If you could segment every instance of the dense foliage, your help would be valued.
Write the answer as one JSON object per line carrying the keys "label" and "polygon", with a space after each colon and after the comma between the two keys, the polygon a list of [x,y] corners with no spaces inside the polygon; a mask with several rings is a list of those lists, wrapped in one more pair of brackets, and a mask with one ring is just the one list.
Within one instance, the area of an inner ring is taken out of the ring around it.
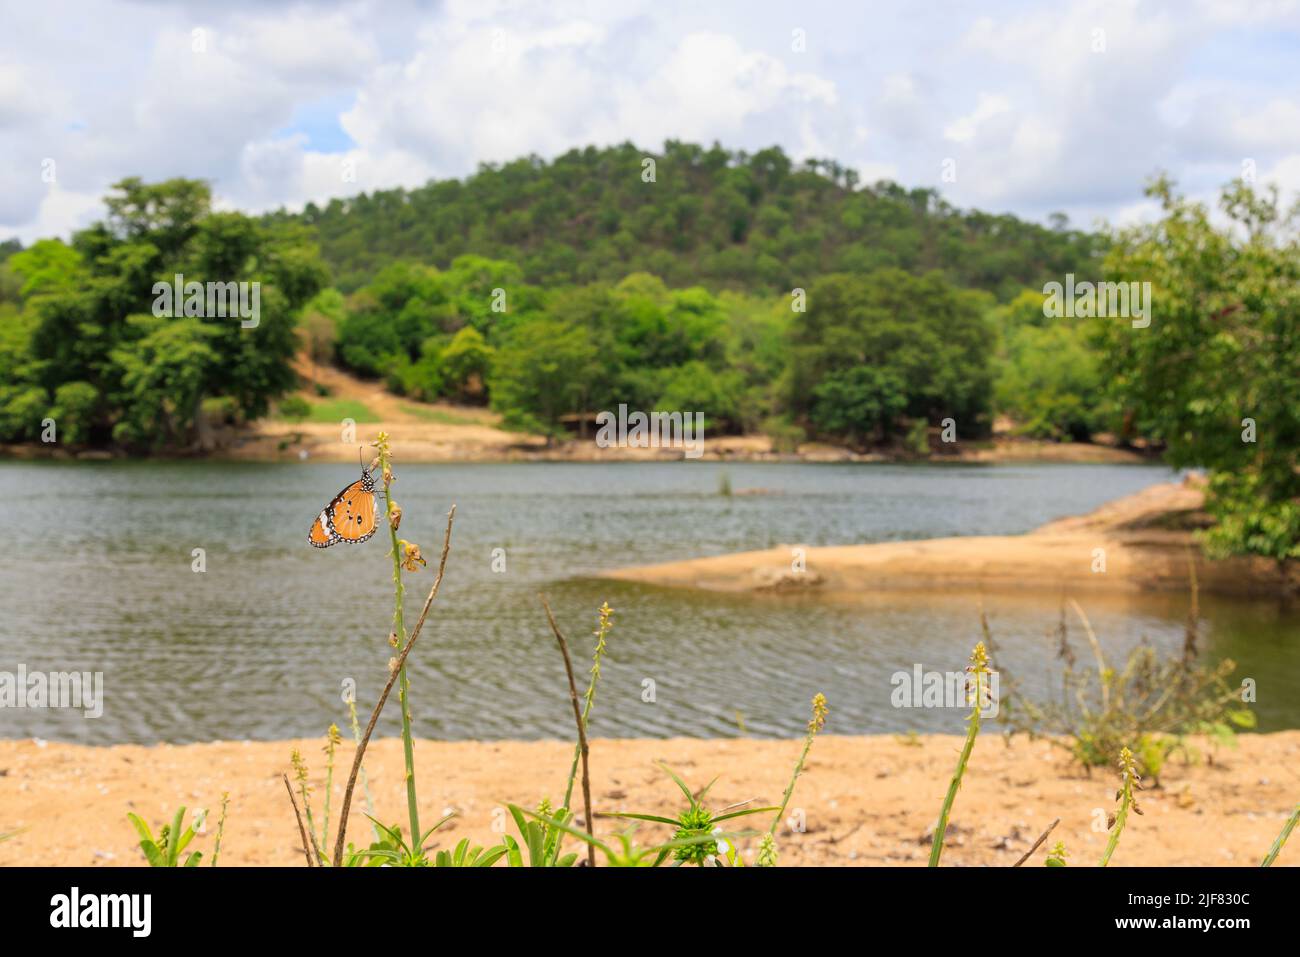
{"label": "dense foliage", "polygon": [[[127,178],[107,200],[108,219],[75,235],[70,244],[46,239],[7,257],[0,271],[0,437],[35,440],[45,429],[44,420],[53,419],[59,441],[75,444],[113,442],[136,449],[186,446],[198,440],[204,400],[215,400],[226,415],[247,419],[265,414],[269,401],[296,381],[289,361],[297,348],[294,320],[299,307],[327,281],[326,272],[303,229],[286,224],[269,227],[239,213],[211,212],[209,187],[197,181],[175,180],[149,185]],[[171,283],[177,273],[187,282],[260,282],[260,314],[256,328],[242,328],[240,318],[156,314],[154,282]]]}
{"label": "dense foliage", "polygon": [[785,386],[786,407],[826,435],[846,437],[855,442],[888,437],[902,415],[933,422],[953,417],[959,434],[975,435],[985,430],[991,395],[990,339],[983,315],[990,301],[986,294],[956,289],[936,272],[917,277],[889,268],[863,276],[835,275],[818,280],[809,291],[808,313],[790,326],[791,351]]}
{"label": "dense foliage", "polygon": [[1092,331],[1087,321],[1045,318],[1041,290],[1026,290],[1010,302],[996,307],[988,315],[999,345],[993,401],[997,410],[1015,423],[1015,432],[1035,438],[1084,441],[1115,425],[1116,411],[1101,378],[1098,353],[1091,340]]}
{"label": "dense foliage", "polygon": [[1300,242],[1295,215],[1283,216],[1276,191],[1258,192],[1239,182],[1224,190],[1221,204],[1229,222],[1217,226],[1204,206],[1178,196],[1169,182],[1161,179],[1148,190],[1163,206],[1160,221],[1121,232],[1106,264],[1113,278],[1151,282],[1154,319],[1147,329],[1121,322],[1097,323],[1104,377],[1133,414],[1137,428],[1164,441],[1171,465],[1203,467],[1212,471],[1208,503],[1219,522],[1207,540],[1218,553],[1249,552],[1280,559],[1300,557],[1300,285]]}
{"label": "dense foliage", "polygon": [[1024,286],[1035,287],[1070,270],[1085,274],[1096,264],[1105,244],[1097,235],[1070,230],[1059,216],[1052,230],[1011,216],[954,209],[933,189],[906,189],[890,181],[860,186],[856,172],[827,159],[796,164],[777,147],[746,153],[671,141],[656,155],[631,145],[571,150],[549,163],[533,155],[501,165],[486,165],[468,179],[435,181],[414,190],[384,190],[272,217],[313,226],[339,288],[350,291],[368,283],[389,262],[404,259],[445,268],[466,253],[517,264],[524,282],[547,287],[618,280],[638,271],[660,276],[670,288],[694,285],[771,293],[804,287],[826,273],[866,274],[889,266],[918,274],[937,269],[955,285],[986,289],[1008,298]]}

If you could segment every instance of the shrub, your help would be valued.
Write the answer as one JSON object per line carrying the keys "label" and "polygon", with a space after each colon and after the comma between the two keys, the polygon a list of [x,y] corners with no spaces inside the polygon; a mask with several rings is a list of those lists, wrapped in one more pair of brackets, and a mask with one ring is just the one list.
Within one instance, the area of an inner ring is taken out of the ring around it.
{"label": "shrub", "polygon": [[297,422],[305,420],[312,413],[312,406],[307,400],[297,395],[293,395],[283,398],[278,404],[279,415],[286,420]]}
{"label": "shrub", "polygon": [[55,392],[54,403],[50,413],[56,422],[63,440],[72,444],[81,444],[89,439],[91,428],[95,420],[95,413],[100,400],[99,391],[87,382],[70,382],[58,386]]}
{"label": "shrub", "polygon": [[1228,658],[1213,666],[1198,663],[1191,640],[1180,655],[1163,656],[1145,642],[1131,651],[1122,667],[1117,669],[1108,662],[1081,607],[1071,599],[1070,603],[1083,625],[1096,666],[1076,669],[1074,652],[1069,644],[1063,609],[1058,633],[1065,665],[1059,700],[1038,703],[1010,689],[999,716],[1012,730],[1037,735],[1048,735],[1068,748],[1075,759],[1086,769],[1110,764],[1121,749],[1131,748],[1140,772],[1156,780],[1168,755],[1180,750],[1188,760],[1198,757],[1188,737],[1197,734],[1210,735],[1218,744],[1233,745],[1236,731],[1255,727],[1255,714],[1242,703],[1240,689],[1232,687],[1227,680],[1236,667]]}

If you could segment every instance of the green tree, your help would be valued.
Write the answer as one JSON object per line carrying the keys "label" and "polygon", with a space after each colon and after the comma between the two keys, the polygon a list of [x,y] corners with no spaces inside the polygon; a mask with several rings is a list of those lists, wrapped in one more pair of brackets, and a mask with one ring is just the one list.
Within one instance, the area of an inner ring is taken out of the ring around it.
{"label": "green tree", "polygon": [[[1105,426],[1111,406],[1107,399],[1099,369],[1100,357],[1088,340],[1089,332],[1080,321],[1061,318],[1047,326],[1027,324],[1010,330],[1003,341],[994,390],[996,410],[1014,420],[1020,433],[1040,438],[1086,441],[1097,431]],[[1040,294],[1036,298],[1041,316],[1042,298]]]}
{"label": "green tree", "polygon": [[121,369],[120,387],[114,397],[121,414],[113,429],[114,439],[132,446],[157,449],[186,442],[195,426],[205,385],[206,369],[216,360],[216,353],[208,343],[217,333],[209,324],[190,318],[161,318],[150,315],[129,316],[128,323],[140,331],[141,336],[112,351],[112,359]]}
{"label": "green tree", "polygon": [[456,333],[438,356],[439,364],[445,386],[449,393],[460,400],[479,402],[485,398],[486,383],[492,364],[495,350],[487,344],[482,334],[473,326],[466,326]]}
{"label": "green tree", "polygon": [[1140,329],[1124,318],[1097,322],[1097,337],[1105,351],[1102,372],[1139,427],[1165,442],[1167,460],[1176,467],[1203,467],[1212,472],[1207,505],[1219,523],[1206,537],[1212,553],[1254,553],[1279,559],[1300,557],[1300,392],[1300,247],[1294,221],[1281,215],[1276,190],[1257,192],[1239,181],[1224,189],[1220,202],[1229,222],[1216,226],[1204,205],[1181,198],[1170,181],[1161,178],[1147,192],[1161,203],[1161,220],[1120,231],[1106,263],[1108,279],[1152,284],[1150,325]]}
{"label": "green tree", "polygon": [[586,328],[569,326],[550,319],[535,319],[521,324],[496,354],[490,384],[493,407],[502,412],[508,425],[545,434],[549,441],[560,433],[562,415],[586,410],[591,380],[597,375],[597,351]]}
{"label": "green tree", "polygon": [[[909,417],[937,421],[945,417],[954,417],[960,435],[973,436],[987,431],[991,391],[991,338],[983,318],[988,303],[983,295],[955,288],[937,272],[918,277],[889,268],[866,276],[835,275],[821,278],[807,290],[807,313],[796,315],[790,327],[790,356],[783,389],[787,405],[797,418],[813,426],[818,387],[835,376],[834,390],[887,395],[900,385],[905,401],[903,410]],[[863,365],[888,374],[884,379],[846,379],[843,374]],[[892,399],[885,408],[891,423],[897,415]],[[823,404],[822,421],[829,421],[829,410]],[[832,433],[830,437],[844,437],[848,433]]]}
{"label": "green tree", "polygon": [[91,432],[101,401],[99,393],[91,384],[84,382],[70,382],[59,385],[55,391],[54,402],[49,414],[55,421],[63,440],[73,444],[85,443],[91,436]]}
{"label": "green tree", "polygon": [[903,382],[894,371],[866,366],[857,366],[828,374],[813,390],[814,403],[810,415],[811,422],[820,432],[844,437],[851,445],[861,447],[890,433],[895,421],[907,406],[907,398]]}
{"label": "green tree", "polygon": [[[548,162],[532,155],[502,164],[486,164],[466,180],[437,180],[415,189],[382,190],[307,208],[302,214],[273,213],[270,221],[301,221],[315,232],[341,289],[353,292],[395,260],[411,260],[455,272],[461,256],[517,264],[515,276],[482,274],[481,286],[508,288],[513,306],[519,282],[547,288],[597,282],[616,283],[631,273],[652,273],[675,289],[701,283],[712,289],[745,289],[772,295],[835,272],[865,273],[892,266],[918,274],[937,269],[956,285],[983,289],[1004,298],[1067,272],[1093,274],[1105,241],[1059,222],[1048,228],[1010,216],[955,209],[931,189],[910,190],[886,181],[863,186],[836,161],[817,159],[797,166],[777,147],[750,153],[672,141],[656,152],[628,142],[607,148],[578,147]],[[476,295],[466,305],[467,320],[491,341],[484,297]],[[658,175],[653,189],[641,181],[641,161],[654,157]]]}
{"label": "green tree", "polygon": [[[296,384],[291,359],[297,347],[295,317],[302,306],[323,284],[327,275],[305,227],[289,222],[264,224],[237,213],[211,213],[208,187],[200,181],[174,180],[148,185],[133,177],[118,183],[106,201],[109,217],[74,235],[71,245],[48,239],[12,256],[4,265],[22,280],[21,331],[1,337],[9,348],[22,338],[26,355],[20,360],[0,358],[18,375],[21,389],[9,384],[0,394],[5,410],[0,422],[8,437],[31,437],[30,414],[38,394],[44,394],[48,412],[66,417],[76,441],[116,441],[144,449],[203,441],[200,408],[205,398],[224,399],[245,419],[265,414],[269,401]],[[171,284],[178,273],[189,283],[247,284],[247,306],[259,305],[258,316],[186,316],[176,302],[168,316],[154,283]],[[245,329],[241,319],[257,320]]]}
{"label": "green tree", "polygon": [[668,412],[703,413],[706,429],[715,432],[723,432],[736,429],[741,419],[741,404],[745,396],[742,375],[736,370],[715,370],[699,360],[693,360],[666,372],[663,392],[654,404],[654,409]]}
{"label": "green tree", "polygon": [[313,381],[315,381],[318,367],[329,363],[334,359],[339,326],[346,315],[345,299],[339,291],[331,287],[322,290],[305,305],[298,320],[298,327],[304,350],[311,363]]}

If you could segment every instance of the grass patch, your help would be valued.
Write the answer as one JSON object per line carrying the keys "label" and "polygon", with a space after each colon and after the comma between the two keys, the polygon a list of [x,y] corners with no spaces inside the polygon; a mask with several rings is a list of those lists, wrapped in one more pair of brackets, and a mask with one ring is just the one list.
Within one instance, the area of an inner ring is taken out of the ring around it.
{"label": "grass patch", "polygon": [[312,402],[309,409],[300,421],[325,424],[334,424],[346,419],[351,419],[360,424],[376,423],[380,421],[379,416],[363,402],[353,399],[339,398],[321,402]]}
{"label": "grass patch", "polygon": [[405,413],[426,422],[448,425],[477,425],[484,424],[481,416],[461,414],[434,407],[404,404],[400,408]]}

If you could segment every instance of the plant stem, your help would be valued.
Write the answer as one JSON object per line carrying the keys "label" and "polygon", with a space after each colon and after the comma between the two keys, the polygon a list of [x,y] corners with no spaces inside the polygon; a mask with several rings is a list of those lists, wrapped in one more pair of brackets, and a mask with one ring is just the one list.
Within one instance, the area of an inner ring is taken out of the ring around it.
{"label": "plant stem", "polygon": [[[418,808],[409,699],[409,680],[403,657],[399,670],[399,701],[401,713],[403,748],[412,855],[418,858],[422,853]],[[385,444],[379,447],[379,465],[384,484],[385,518],[390,534],[393,565],[394,599],[393,632],[397,637],[398,647],[405,645],[407,638],[404,625],[404,588],[402,578],[402,557],[398,542],[397,529],[389,518],[392,513],[391,481],[392,475],[389,463],[389,452]]]}
{"label": "plant stem", "polygon": [[[600,610],[599,628],[596,634],[597,642],[593,657],[590,681],[584,697],[584,704],[581,717],[583,729],[587,726],[594,702],[594,695],[600,675],[601,663],[606,645],[606,638],[611,627],[610,618],[612,611],[605,602]],[[580,742],[576,747],[567,783],[563,808],[569,809],[581,752]]]}
{"label": "plant stem", "polygon": [[317,857],[321,856],[320,855],[315,824],[311,806],[309,791],[305,781],[299,783],[299,793],[302,799],[303,808],[306,819],[306,824],[311,843],[317,850]]}
{"label": "plant stem", "polygon": [[963,776],[967,767],[979,729],[978,709],[976,709],[970,719],[967,737],[942,807],[940,817],[935,830],[928,867],[938,867],[951,810]]}
{"label": "plant stem", "polygon": [[971,712],[968,718],[968,733],[936,825],[928,867],[938,867],[951,811],[977,737],[980,729],[980,711],[982,704],[982,678],[987,672],[987,657],[984,645],[981,641],[976,646],[971,657],[972,665],[970,670],[974,685],[974,692]]}
{"label": "plant stem", "polygon": [[1061,822],[1059,817],[1053,821],[1034,843],[1028,851],[1012,866],[1019,867],[1023,865],[1045,841],[1053,830]]}
{"label": "plant stem", "polygon": [[1300,804],[1297,804],[1296,808],[1283,827],[1262,863],[1261,867],[1270,867],[1275,861],[1296,825],[1300,820]]}
{"label": "plant stem", "polygon": [[229,793],[225,791],[222,795],[221,806],[221,813],[216,834],[213,855],[209,866],[216,866],[220,855],[229,800]]}
{"label": "plant stem", "polygon": [[[351,693],[347,702],[348,706],[350,726],[355,747],[360,748],[362,737],[362,731],[360,726],[356,708],[355,693]],[[368,775],[363,766],[359,772],[367,811],[373,820],[374,814],[374,806],[373,797],[368,784]],[[371,819],[371,828],[377,842],[382,837],[378,827]]]}
{"label": "plant stem", "polygon": [[454,504],[449,511],[443,547],[438,572],[422,610],[409,639],[397,659],[397,668],[391,671],[357,747],[341,807],[338,835],[334,850],[334,866],[341,866],[345,843],[346,830],[352,796],[368,743],[400,671],[420,634],[432,604],[436,598],[442,581],[450,546],[450,540],[456,508]]}
{"label": "plant stem", "polygon": [[333,723],[327,733],[327,765],[326,780],[320,841],[323,850],[328,854],[328,839],[333,777],[334,771],[337,728]]}
{"label": "plant stem", "polygon": [[1099,867],[1106,867],[1119,842],[1121,834],[1126,824],[1131,798],[1126,785],[1123,790],[1120,806],[1117,812],[1107,845],[1099,862]]}
{"label": "plant stem", "polygon": [[[582,768],[582,778],[586,832],[594,839],[594,827],[591,798],[588,760],[589,750],[586,732],[586,718],[580,707],[571,659],[566,641],[559,629],[546,598],[543,594],[540,598],[563,657],[570,691],[571,702],[577,728],[579,752],[581,756]],[[587,845],[589,867],[596,867],[595,856],[596,844],[589,841]],[[566,797],[566,807],[571,796],[572,780],[570,780],[570,793]]]}
{"label": "plant stem", "polygon": [[1099,867],[1106,867],[1117,846],[1128,817],[1130,809],[1136,809],[1140,815],[1141,809],[1137,808],[1133,792],[1137,777],[1132,752],[1127,746],[1121,749],[1119,763],[1121,773],[1120,804],[1111,827],[1110,837],[1099,863]]}
{"label": "plant stem", "polygon": [[292,803],[299,828],[303,851],[308,867],[316,866],[311,853],[306,830],[293,790],[287,775],[281,775]]}
{"label": "plant stem", "polygon": [[824,696],[819,694],[813,700],[813,716],[809,723],[803,748],[783,797],[782,802],[767,832],[773,838],[776,830],[784,816],[798,778],[802,772],[815,737],[824,722],[826,711]]}

